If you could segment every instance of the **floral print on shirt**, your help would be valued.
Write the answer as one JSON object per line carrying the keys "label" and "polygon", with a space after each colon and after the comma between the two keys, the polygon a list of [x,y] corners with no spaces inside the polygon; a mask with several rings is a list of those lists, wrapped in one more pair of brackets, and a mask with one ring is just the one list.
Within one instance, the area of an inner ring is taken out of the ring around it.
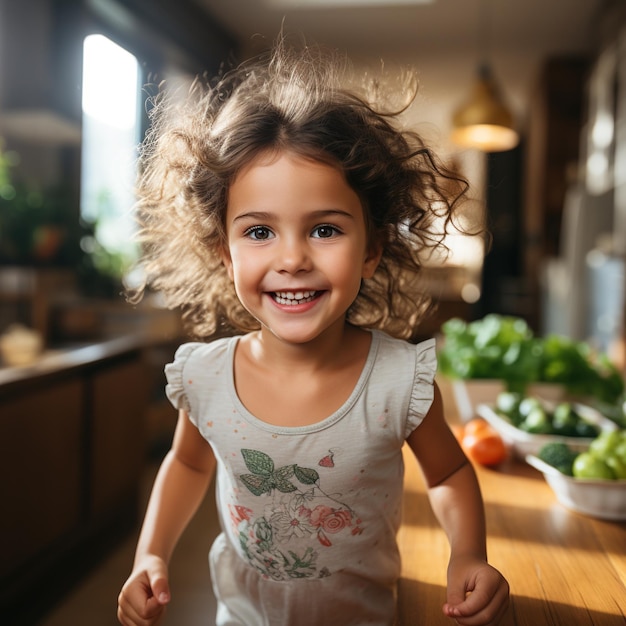
{"label": "floral print on shirt", "polygon": [[[264,515],[255,518],[252,509],[237,505],[229,505],[231,521],[238,536],[242,550],[251,565],[263,575],[275,580],[330,576],[329,570],[324,567],[318,569],[317,560],[321,549],[331,547],[335,536],[341,533],[355,535],[363,533],[361,521],[352,509],[336,497],[324,493],[317,470],[292,464],[277,468],[270,456],[258,450],[242,449],[241,453],[249,473],[238,475],[241,482],[255,496],[273,496],[271,504],[266,507]],[[297,540],[318,539],[314,544],[303,547]]]}

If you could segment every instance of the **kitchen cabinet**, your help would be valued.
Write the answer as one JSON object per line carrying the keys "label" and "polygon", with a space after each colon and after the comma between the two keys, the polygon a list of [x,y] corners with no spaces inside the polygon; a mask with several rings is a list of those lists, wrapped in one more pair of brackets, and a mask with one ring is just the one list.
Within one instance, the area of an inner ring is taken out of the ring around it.
{"label": "kitchen cabinet", "polygon": [[47,355],[31,367],[0,369],[0,439],[2,443],[0,497],[3,513],[0,519],[0,614],[12,624],[34,624],[41,613],[47,608],[115,543],[135,527],[138,519],[139,480],[145,457],[143,427],[147,402],[147,375],[144,355],[145,347],[140,339],[127,338]]}

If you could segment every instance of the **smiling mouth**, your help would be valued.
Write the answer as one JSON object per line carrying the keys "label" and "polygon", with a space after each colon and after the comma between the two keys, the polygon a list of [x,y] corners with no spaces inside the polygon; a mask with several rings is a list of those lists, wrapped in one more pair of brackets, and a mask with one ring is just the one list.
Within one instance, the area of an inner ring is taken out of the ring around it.
{"label": "smiling mouth", "polygon": [[272,297],[277,303],[282,305],[293,306],[310,302],[316,298],[322,292],[309,290],[307,291],[298,291],[294,292],[290,291],[280,292],[273,292]]}

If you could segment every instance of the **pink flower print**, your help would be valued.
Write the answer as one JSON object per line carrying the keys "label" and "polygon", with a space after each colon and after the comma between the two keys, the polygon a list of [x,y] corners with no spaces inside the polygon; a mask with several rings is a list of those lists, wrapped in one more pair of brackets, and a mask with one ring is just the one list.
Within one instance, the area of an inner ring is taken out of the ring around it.
{"label": "pink flower print", "polygon": [[361,518],[357,518],[355,524],[357,525],[352,529],[351,533],[354,537],[354,535],[359,535],[363,533],[363,528],[360,526],[362,522]]}
{"label": "pink flower print", "polygon": [[319,541],[323,546],[328,547],[332,546],[332,543],[323,531],[324,530],[320,529],[319,528],[317,536]]}
{"label": "pink flower print", "polygon": [[249,521],[253,512],[252,510],[244,506],[228,504],[231,521],[236,529],[242,521]]}
{"label": "pink flower print", "polygon": [[311,511],[310,519],[311,523],[314,527],[318,527],[329,533],[334,534],[339,532],[345,528],[352,525],[352,516],[351,512],[345,509],[336,509],[323,505],[319,505]]}

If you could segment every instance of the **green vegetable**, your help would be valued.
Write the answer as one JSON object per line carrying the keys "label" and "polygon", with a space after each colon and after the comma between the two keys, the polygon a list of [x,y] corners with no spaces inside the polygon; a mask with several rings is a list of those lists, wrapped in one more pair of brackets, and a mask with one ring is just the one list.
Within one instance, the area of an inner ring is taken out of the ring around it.
{"label": "green vegetable", "polygon": [[626,479],[626,462],[622,461],[618,456],[610,456],[605,459],[605,462],[610,468],[617,479]]}
{"label": "green vegetable", "polygon": [[538,408],[542,408],[542,403],[538,398],[534,397],[526,397],[520,402],[519,409],[519,413],[522,419],[524,419],[534,410]]}
{"label": "green vegetable", "polygon": [[589,447],[589,452],[598,457],[599,458],[605,458],[612,454],[616,448],[622,441],[622,434],[618,431],[608,431],[602,433],[592,441]]}
{"label": "green vegetable", "polygon": [[496,401],[496,409],[510,418],[517,415],[522,398],[521,394],[514,392],[503,392],[498,395]]}
{"label": "green vegetable", "polygon": [[521,423],[519,427],[524,431],[535,434],[550,434],[553,430],[551,421],[546,411],[541,407],[536,407],[531,410]]}
{"label": "green vegetable", "polygon": [[570,449],[566,444],[555,442],[546,444],[539,450],[538,457],[545,462],[559,470],[560,472],[569,476],[573,476],[573,464],[578,454]]}
{"label": "green vegetable", "polygon": [[596,437],[599,433],[599,427],[581,420],[576,424],[574,436],[585,438],[592,438]]}
{"label": "green vegetable", "polygon": [[501,392],[496,399],[495,410],[517,428],[533,434],[547,434],[571,437],[582,437],[592,439],[598,436],[600,431],[597,426],[586,421],[582,416],[578,414],[570,403],[566,402],[558,403],[553,412],[549,410],[538,397],[523,397],[513,392]]}
{"label": "green vegetable", "polygon": [[616,479],[626,479],[626,443],[626,430],[604,431],[593,440],[586,451],[577,456],[573,465],[573,472],[574,476],[582,478]]}
{"label": "green vegetable", "polygon": [[446,342],[439,354],[440,368],[442,372],[454,378],[493,378],[504,379],[511,390],[523,390],[527,381],[537,379],[540,361],[534,350],[534,341],[532,332],[525,321],[520,318],[501,316],[492,314],[471,323],[455,318],[444,323],[442,327]]}
{"label": "green vegetable", "polygon": [[[603,354],[594,353],[589,344],[553,334],[542,338],[536,336],[523,318],[490,314],[481,319],[469,322],[456,318],[450,319],[442,325],[444,341],[439,353],[439,370],[450,378],[471,379],[498,379],[504,381],[508,390],[523,393],[531,382],[562,383],[573,395],[589,396],[604,404],[615,405],[624,401],[624,380],[616,366]],[[621,411],[620,420],[626,421]]]}
{"label": "green vegetable", "polygon": [[618,444],[616,446],[613,451],[613,454],[623,462],[626,463],[626,434],[623,434],[622,439],[624,440]]}
{"label": "green vegetable", "polygon": [[579,453],[572,451],[566,444],[557,442],[545,444],[539,451],[537,455],[540,459],[567,475],[580,478],[614,480],[615,479],[626,479],[626,459],[622,456],[626,451],[626,430],[620,431],[605,431],[593,440],[586,451]]}
{"label": "green vegetable", "polygon": [[[570,403],[566,402],[562,402],[556,407],[552,417],[552,425],[555,433],[565,436],[580,436],[578,429],[579,424],[584,424],[584,426],[591,426],[583,422],[580,421],[580,417],[574,410]],[[593,437],[597,434],[594,430]]]}
{"label": "green vegetable", "polygon": [[564,384],[572,394],[597,398],[601,402],[616,403],[624,391],[624,381],[616,366],[612,364],[606,355],[593,353],[589,344],[582,342],[577,342],[565,337],[556,335],[548,335],[542,342],[542,364],[541,381]]}
{"label": "green vegetable", "polygon": [[616,478],[614,472],[604,460],[594,455],[590,452],[583,452],[577,456],[573,463],[572,470],[574,477],[581,478],[606,479],[611,480]]}

